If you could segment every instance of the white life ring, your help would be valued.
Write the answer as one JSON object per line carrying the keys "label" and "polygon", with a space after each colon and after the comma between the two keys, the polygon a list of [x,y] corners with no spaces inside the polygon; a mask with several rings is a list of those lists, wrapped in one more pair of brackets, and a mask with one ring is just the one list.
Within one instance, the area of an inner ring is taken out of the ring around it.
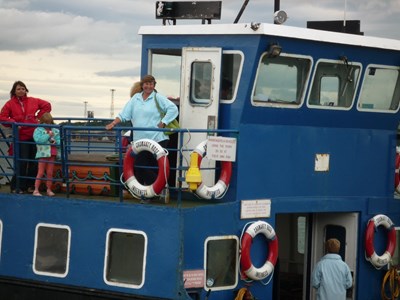
{"label": "white life ring", "polygon": [[[205,184],[202,181],[195,192],[199,196],[204,199],[219,199],[223,197],[225,193],[229,186],[230,181],[232,172],[232,163],[229,161],[221,161],[221,170],[219,179],[215,185],[210,187]],[[207,150],[207,139],[198,145],[193,151],[199,154],[198,162],[198,166],[200,167],[202,159],[205,155]]]}
{"label": "white life ring", "polygon": [[[249,226],[246,230],[241,240],[241,256],[240,260],[241,264],[241,269],[248,278],[255,280],[263,280],[268,276],[273,273],[274,269],[278,256],[278,239],[272,226],[266,222],[262,221],[256,221]],[[253,239],[259,233],[263,234],[267,238],[268,242],[268,255],[267,259],[264,264],[261,268],[256,268],[251,261],[250,252]]]}
{"label": "white life ring", "polygon": [[[382,214],[380,214],[375,216],[368,221],[367,228],[365,236],[365,249],[366,259],[371,262],[372,265],[378,269],[381,268],[389,263],[394,253],[396,246],[396,232],[393,223],[390,218]],[[388,228],[388,233],[386,249],[383,255],[377,255],[374,248],[374,234],[378,226],[383,225],[387,230]]]}
{"label": "white life ring", "polygon": [[[133,142],[126,152],[123,164],[123,176],[126,181],[125,184],[129,191],[140,198],[151,198],[159,194],[165,186],[169,175],[170,168],[167,154],[163,148],[156,142],[150,139],[143,139]],[[135,156],[142,151],[149,151],[155,155],[157,160],[159,170],[158,171],[158,176],[153,184],[146,186],[139,183],[134,174],[134,170]]]}

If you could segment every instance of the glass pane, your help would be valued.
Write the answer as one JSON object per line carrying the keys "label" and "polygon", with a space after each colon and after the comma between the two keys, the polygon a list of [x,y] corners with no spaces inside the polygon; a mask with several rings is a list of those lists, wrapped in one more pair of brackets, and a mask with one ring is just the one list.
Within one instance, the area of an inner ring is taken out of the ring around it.
{"label": "glass pane", "polygon": [[216,239],[214,240],[210,240],[207,242],[206,251],[207,251],[206,255],[207,259],[206,264],[206,283],[207,287],[212,288],[220,287],[225,286],[232,286],[236,284],[237,272],[237,254],[238,244],[237,239]]}
{"label": "glass pane", "polygon": [[108,281],[135,285],[141,285],[143,281],[143,272],[145,252],[145,238],[143,234],[137,234],[129,232],[111,232],[108,241],[108,256],[106,276]]}
{"label": "glass pane", "polygon": [[324,77],[322,78],[321,79],[321,85],[320,98],[323,104],[325,105],[332,106],[336,106],[338,105],[339,79],[336,77]]}
{"label": "glass pane", "polygon": [[256,84],[254,91],[253,100],[256,102],[263,102],[268,104],[272,104],[276,103],[281,104],[299,104],[301,103],[305,86],[309,73],[311,62],[309,59],[282,56],[273,58],[268,57],[265,55],[260,63],[258,73]]}
{"label": "glass pane", "polygon": [[237,87],[239,73],[241,69],[242,60],[242,56],[239,54],[226,54],[224,53],[222,57],[222,68],[221,85],[220,96],[221,100],[233,100],[235,91],[236,91]]}
{"label": "glass pane", "polygon": [[374,67],[369,67],[366,72],[362,88],[359,104],[359,108],[363,109],[380,110],[397,110],[398,108],[400,97],[400,91],[399,70],[395,69]]}
{"label": "glass pane", "polygon": [[35,253],[34,270],[40,273],[66,274],[67,268],[70,236],[68,228],[59,228],[44,226],[38,226],[36,230],[36,244]]}
{"label": "glass pane", "polygon": [[297,252],[301,254],[303,254],[305,253],[305,249],[306,229],[306,217],[298,217],[297,220]]}
{"label": "glass pane", "polygon": [[180,51],[176,53],[174,52],[167,54],[160,54],[160,53],[152,55],[151,74],[155,77],[157,82],[156,89],[163,95],[170,97],[174,99],[179,99],[180,93],[180,78],[181,60],[181,56]]}
{"label": "glass pane", "polygon": [[308,102],[311,105],[315,105],[329,107],[339,107],[350,108],[354,100],[359,78],[361,68],[359,64],[351,63],[344,61],[320,61],[317,65]]}
{"label": "glass pane", "polygon": [[190,99],[192,103],[203,104],[210,104],[211,94],[212,72],[212,64],[209,62],[193,62],[191,72],[192,73]]}

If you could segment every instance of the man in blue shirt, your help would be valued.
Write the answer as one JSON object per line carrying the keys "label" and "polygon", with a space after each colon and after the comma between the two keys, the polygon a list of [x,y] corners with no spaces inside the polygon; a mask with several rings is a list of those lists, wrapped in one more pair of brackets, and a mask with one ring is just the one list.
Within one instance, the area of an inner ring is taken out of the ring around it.
{"label": "man in blue shirt", "polygon": [[317,264],[312,275],[312,286],[317,289],[317,300],[346,300],[346,289],[349,289],[352,285],[352,278],[350,270],[347,264],[344,262],[339,254],[340,246],[340,242],[336,239],[328,239],[325,245],[327,254],[321,258],[321,259]]}

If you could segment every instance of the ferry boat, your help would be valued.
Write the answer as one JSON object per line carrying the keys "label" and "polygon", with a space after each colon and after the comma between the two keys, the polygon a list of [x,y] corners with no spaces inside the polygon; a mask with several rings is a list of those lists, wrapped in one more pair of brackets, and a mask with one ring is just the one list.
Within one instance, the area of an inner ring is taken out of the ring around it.
{"label": "ferry boat", "polygon": [[[34,197],[29,194],[10,194],[7,184],[19,161],[17,154],[8,155],[6,151],[10,144],[18,145],[17,124],[12,124],[13,137],[3,134],[1,149],[3,185],[0,190],[0,291],[2,299],[267,299],[317,299],[310,278],[315,265],[324,254],[324,242],[333,236],[342,243],[340,254],[351,270],[354,285],[347,291],[347,299],[356,300],[396,299],[398,288],[398,247],[400,208],[398,193],[400,160],[397,156],[400,92],[400,41],[366,36],[360,33],[337,32],[320,29],[291,27],[281,23],[285,18],[285,12],[275,11],[276,21],[269,23],[240,23],[240,13],[233,24],[218,24],[214,20],[220,17],[221,2],[172,2],[156,1],[156,17],[161,24],[141,27],[138,33],[142,36],[141,75],[152,74],[159,81],[169,81],[176,84],[180,129],[174,129],[168,150],[149,140],[134,141],[125,149],[122,142],[124,133],[129,130],[155,130],[122,125],[108,132],[101,126],[77,125],[73,119],[57,121],[62,137],[62,160],[58,161],[54,181],[55,197]],[[143,186],[134,175],[135,154],[150,150],[155,156],[159,165],[157,179],[151,186]],[[181,18],[200,18],[203,24],[185,25]],[[166,187],[171,197],[166,203],[158,197]],[[77,145],[73,135],[87,132],[87,137]],[[98,141],[105,136],[116,143],[90,143],[92,138]]]}

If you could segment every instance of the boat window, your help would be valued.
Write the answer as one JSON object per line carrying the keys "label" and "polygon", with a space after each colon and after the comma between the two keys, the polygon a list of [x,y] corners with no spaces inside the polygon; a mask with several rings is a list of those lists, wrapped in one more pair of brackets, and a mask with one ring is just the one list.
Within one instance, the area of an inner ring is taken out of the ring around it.
{"label": "boat window", "polygon": [[34,254],[33,269],[36,274],[59,277],[64,277],[67,275],[69,266],[70,238],[71,235],[70,228],[66,226],[51,224],[45,224],[41,223],[36,226],[35,241]]}
{"label": "boat window", "polygon": [[306,84],[310,75],[310,70],[312,63],[311,57],[301,57],[282,54],[278,57],[270,57],[266,54],[262,56],[259,66],[252,99],[252,103],[256,105],[275,106],[279,107],[283,106],[292,107],[299,107],[303,101]]}
{"label": "boat window", "polygon": [[361,67],[359,63],[350,62],[349,63],[345,57],[341,60],[332,61],[328,60],[321,60],[317,62],[312,82],[312,87],[308,99],[308,107],[327,109],[349,109],[352,107],[360,77]]}
{"label": "boat window", "polygon": [[238,277],[238,238],[235,236],[221,236],[217,237],[209,237],[205,243],[205,290],[224,290],[233,288],[237,285]]}
{"label": "boat window", "polygon": [[157,83],[156,88],[160,93],[169,97],[173,99],[179,99],[180,93],[180,83],[181,61],[181,51],[177,52],[171,50],[165,53],[159,52],[154,51],[151,56],[151,67],[149,73],[153,75],[156,79]]}
{"label": "boat window", "polygon": [[400,94],[400,67],[391,67],[374,65],[370,65],[366,71],[364,77],[358,105],[358,109],[362,111],[396,112],[399,108]]}
{"label": "boat window", "polygon": [[303,254],[305,253],[305,249],[306,231],[306,217],[302,216],[301,216],[297,218],[297,252],[301,254]]}
{"label": "boat window", "polygon": [[239,78],[241,74],[242,69],[243,59],[242,53],[232,52],[228,51],[224,51],[222,57],[222,71],[220,92],[220,96],[221,102],[229,103],[233,101],[236,97],[238,86]]}
{"label": "boat window", "polygon": [[104,278],[105,282],[110,285],[121,286],[135,288],[139,288],[144,285],[145,266],[147,246],[147,237],[143,231],[121,230],[111,229],[107,234]]}
{"label": "boat window", "polygon": [[207,105],[211,103],[212,79],[212,70],[213,70],[211,62],[204,62],[198,61],[200,62],[193,62],[191,66],[191,74],[190,97],[190,102],[196,104],[203,104]]}

